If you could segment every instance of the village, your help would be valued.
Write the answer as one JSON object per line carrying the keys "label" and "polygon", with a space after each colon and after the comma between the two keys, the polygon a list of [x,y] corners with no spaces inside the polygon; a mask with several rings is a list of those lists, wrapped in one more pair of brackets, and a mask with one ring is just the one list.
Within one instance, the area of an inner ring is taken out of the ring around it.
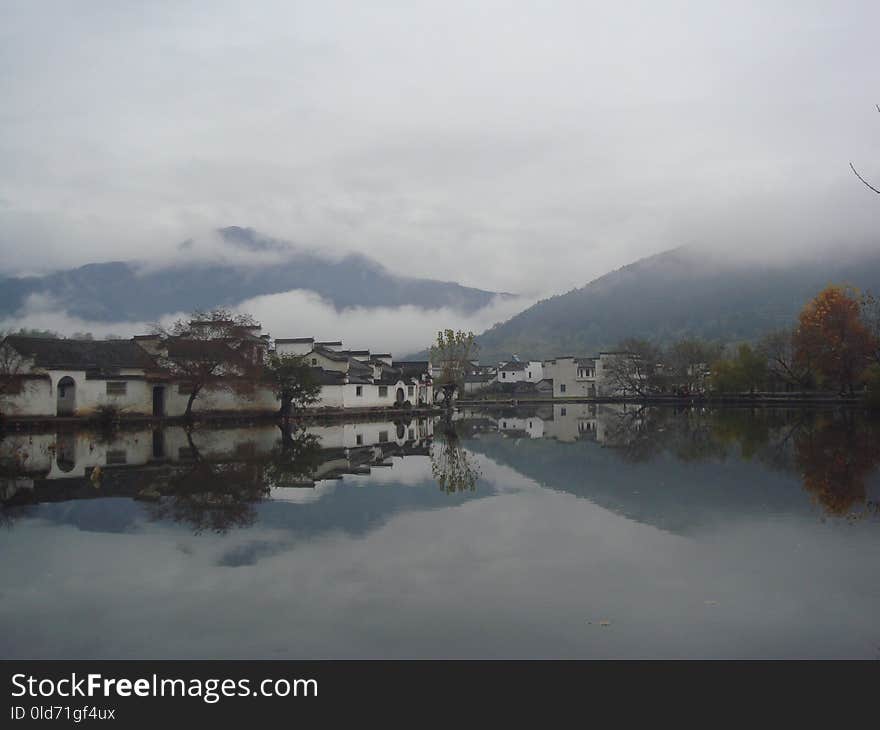
{"label": "village", "polygon": [[250,318],[214,318],[183,321],[173,331],[139,335],[126,339],[77,339],[9,334],[0,343],[0,413],[6,420],[61,419],[180,418],[286,414],[291,401],[297,401],[296,383],[281,383],[270,377],[272,363],[295,363],[308,371],[303,377],[312,384],[309,397],[299,398],[302,409],[322,413],[363,413],[378,410],[430,410],[447,399],[464,400],[482,392],[531,395],[537,398],[574,399],[625,395],[607,375],[616,353],[602,353],[590,358],[560,357],[544,361],[521,362],[514,354],[509,361],[488,366],[469,358],[459,368],[459,386],[451,391],[442,387],[448,380],[447,363],[427,360],[395,360],[391,353],[346,349],[343,342],[305,337],[272,339]]}

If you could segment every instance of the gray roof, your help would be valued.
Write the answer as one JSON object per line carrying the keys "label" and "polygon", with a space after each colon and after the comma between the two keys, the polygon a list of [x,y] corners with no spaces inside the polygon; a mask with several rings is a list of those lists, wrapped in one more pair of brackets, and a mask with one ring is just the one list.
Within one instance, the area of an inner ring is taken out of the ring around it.
{"label": "gray roof", "polygon": [[34,359],[34,366],[47,369],[94,370],[109,371],[123,368],[140,369],[151,369],[156,367],[156,362],[145,350],[132,340],[75,340],[9,335],[4,342],[23,356]]}
{"label": "gray roof", "polygon": [[298,343],[313,343],[315,338],[276,338],[275,341],[277,343],[287,344]]}
{"label": "gray roof", "polygon": [[321,385],[339,385],[343,383],[346,377],[345,373],[328,370],[318,367],[312,367],[310,370],[317,383]]}
{"label": "gray roof", "polygon": [[517,371],[526,369],[526,363],[521,362],[517,361],[510,361],[499,367],[499,370],[513,371]]}
{"label": "gray roof", "polygon": [[321,346],[316,345],[313,352],[333,361],[345,362],[350,359],[348,354],[334,351]]}

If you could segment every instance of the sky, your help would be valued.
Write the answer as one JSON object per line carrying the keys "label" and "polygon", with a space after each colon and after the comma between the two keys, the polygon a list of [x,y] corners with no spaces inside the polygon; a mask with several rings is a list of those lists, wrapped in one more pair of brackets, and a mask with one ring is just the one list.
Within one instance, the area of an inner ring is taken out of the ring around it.
{"label": "sky", "polygon": [[397,271],[534,297],[570,289],[643,256],[685,244],[708,245],[757,260],[850,242],[872,245],[880,222],[880,198],[852,176],[850,160],[868,180],[880,183],[879,3],[866,1],[618,2],[336,2],[155,2],[2,0],[0,15],[0,272],[34,272],[114,258],[173,262],[181,241],[208,237],[215,228],[238,224],[333,256],[356,250]]}

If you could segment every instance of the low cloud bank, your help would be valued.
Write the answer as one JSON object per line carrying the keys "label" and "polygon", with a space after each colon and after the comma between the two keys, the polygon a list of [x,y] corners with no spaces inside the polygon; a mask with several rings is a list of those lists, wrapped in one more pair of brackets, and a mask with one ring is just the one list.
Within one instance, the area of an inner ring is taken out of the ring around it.
{"label": "low cloud bank", "polygon": [[[314,337],[320,339],[340,339],[350,348],[390,352],[399,357],[424,349],[432,343],[438,330],[448,328],[469,330],[479,334],[498,322],[506,320],[534,303],[534,299],[519,297],[496,297],[491,304],[470,314],[464,314],[449,308],[427,309],[414,306],[368,308],[356,307],[337,311],[333,304],[309,290],[293,290],[285,293],[262,296],[243,301],[234,308],[238,311],[252,314],[273,337]],[[89,331],[96,339],[111,336],[127,337],[151,331],[152,322],[98,322],[85,320],[71,315],[49,297],[35,295],[30,297],[21,311],[14,316],[0,320],[0,331],[28,328],[53,331],[68,336]],[[179,312],[164,315],[159,322],[166,326],[186,314]]]}

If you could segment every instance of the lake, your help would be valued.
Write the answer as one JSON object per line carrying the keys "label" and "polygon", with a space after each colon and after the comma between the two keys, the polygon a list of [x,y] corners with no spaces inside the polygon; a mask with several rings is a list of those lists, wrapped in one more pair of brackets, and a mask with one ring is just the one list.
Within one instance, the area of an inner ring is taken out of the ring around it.
{"label": "lake", "polygon": [[640,408],[632,405],[554,404],[523,410],[462,410],[454,418],[318,423],[289,433],[272,424],[251,427],[8,434],[0,440],[0,571],[0,655],[4,658],[880,658],[880,421],[854,411]]}

